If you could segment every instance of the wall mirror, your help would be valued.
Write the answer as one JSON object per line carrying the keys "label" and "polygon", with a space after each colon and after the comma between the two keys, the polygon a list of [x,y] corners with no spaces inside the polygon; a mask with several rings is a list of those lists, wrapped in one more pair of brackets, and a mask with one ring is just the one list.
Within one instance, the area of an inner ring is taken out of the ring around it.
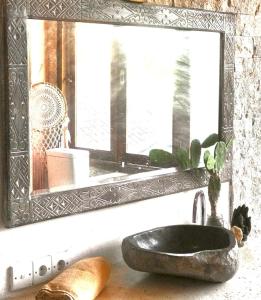
{"label": "wall mirror", "polygon": [[116,181],[127,179],[129,175],[146,172],[150,175],[161,167],[151,166],[149,157],[150,149],[162,149],[175,154],[175,147],[189,147],[191,140],[197,138],[202,140],[210,134],[219,130],[220,68],[220,33],[131,26],[43,20],[27,20],[29,92],[29,113],[32,175],[33,193],[46,192],[108,182],[112,179]]}
{"label": "wall mirror", "polygon": [[[58,217],[192,189],[206,185],[207,177],[203,168],[196,175],[194,170],[180,171],[173,166],[165,167],[151,165],[149,158],[150,149],[161,149],[174,153],[177,146],[187,147],[194,138],[202,139],[216,131],[227,141],[233,134],[233,126],[234,15],[150,5],[128,3],[124,1],[70,1],[60,0],[55,2],[46,0],[39,3],[35,0],[21,1],[14,0],[5,5],[7,38],[6,68],[9,117],[8,128],[10,143],[8,149],[8,189],[5,202],[5,217],[7,226],[17,226]],[[231,179],[231,160],[229,156],[223,176],[224,182]]]}

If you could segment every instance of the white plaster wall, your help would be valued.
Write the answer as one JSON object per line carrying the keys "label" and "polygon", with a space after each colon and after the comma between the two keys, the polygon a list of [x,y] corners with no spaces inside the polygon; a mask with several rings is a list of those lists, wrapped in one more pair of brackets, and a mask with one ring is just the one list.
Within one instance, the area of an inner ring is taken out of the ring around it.
{"label": "white plaster wall", "polygon": [[[121,260],[121,241],[125,236],[154,227],[174,224],[191,223],[193,201],[196,190],[186,192],[147,200],[119,206],[99,210],[82,214],[52,220],[30,225],[9,229],[5,229],[2,224],[0,231],[0,299],[8,299],[16,294],[8,292],[7,269],[17,261],[24,260],[28,260],[68,249],[72,260],[76,260],[88,256],[104,255],[113,263]],[[228,199],[229,191],[229,184],[225,182],[222,186],[220,201],[220,210],[227,221],[229,217],[229,203]],[[208,200],[207,202],[208,212],[210,212]],[[204,192],[207,195],[206,187]]]}

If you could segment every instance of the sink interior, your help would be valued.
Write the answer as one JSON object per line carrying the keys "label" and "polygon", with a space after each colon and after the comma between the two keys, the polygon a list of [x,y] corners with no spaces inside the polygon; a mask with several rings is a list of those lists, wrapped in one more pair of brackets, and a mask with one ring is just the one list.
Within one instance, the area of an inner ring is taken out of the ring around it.
{"label": "sink interior", "polygon": [[167,253],[180,254],[186,254],[193,253],[206,250],[212,250],[223,249],[229,247],[230,243],[230,235],[226,231],[221,228],[205,226],[185,225],[172,226],[161,228],[152,229],[152,230],[133,235],[132,243],[137,247],[147,250]]}

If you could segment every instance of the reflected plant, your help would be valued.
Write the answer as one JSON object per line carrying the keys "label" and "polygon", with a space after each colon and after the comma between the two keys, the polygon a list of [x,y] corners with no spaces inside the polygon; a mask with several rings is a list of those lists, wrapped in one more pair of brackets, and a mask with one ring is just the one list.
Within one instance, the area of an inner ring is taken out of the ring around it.
{"label": "reflected plant", "polygon": [[174,158],[177,165],[179,167],[183,170],[195,168],[198,168],[200,161],[201,156],[202,148],[208,148],[214,145],[218,142],[218,135],[216,134],[211,134],[210,136],[206,138],[202,144],[201,144],[199,140],[197,139],[192,140],[191,144],[189,149],[186,149],[179,147],[175,152]]}
{"label": "reflected plant", "polygon": [[199,140],[195,139],[191,142],[189,149],[178,148],[175,153],[174,158],[175,161],[177,165],[181,167],[181,169],[186,170],[186,169],[197,168],[199,164],[201,155],[201,145]]}
{"label": "reflected plant", "polygon": [[[166,167],[175,166],[184,170],[195,168],[198,168],[200,161],[201,153],[202,149],[207,147],[203,145],[210,145],[211,147],[211,142],[214,136],[210,136],[201,144],[199,140],[197,139],[192,140],[189,149],[181,148],[182,147],[177,148],[174,154],[161,149],[152,149],[149,154],[150,164],[156,166],[162,167]],[[214,140],[212,145],[215,143]]]}
{"label": "reflected plant", "polygon": [[189,149],[179,148],[176,150],[174,154],[171,153],[161,149],[152,149],[149,154],[149,156],[150,164],[154,166],[165,167],[169,167],[174,166],[179,167],[183,170],[194,168],[197,168],[199,164],[201,155],[201,149],[202,147],[199,140],[195,139],[191,142]]}
{"label": "reflected plant", "polygon": [[167,151],[160,149],[152,149],[149,153],[149,159],[150,165],[158,167],[170,167],[175,165],[175,158],[173,154]]}

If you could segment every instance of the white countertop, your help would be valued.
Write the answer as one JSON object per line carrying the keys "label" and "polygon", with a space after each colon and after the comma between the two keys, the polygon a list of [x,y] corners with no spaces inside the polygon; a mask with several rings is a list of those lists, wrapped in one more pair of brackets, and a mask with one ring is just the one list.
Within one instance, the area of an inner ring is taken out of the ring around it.
{"label": "white countertop", "polygon": [[[98,300],[176,300],[213,300],[220,299],[224,300],[231,299],[236,300],[240,299],[251,300],[256,300],[261,299],[261,263],[260,248],[258,248],[258,243],[257,239],[248,241],[243,248],[240,248],[240,265],[239,269],[233,278],[225,283],[211,283],[183,278],[169,276],[150,274],[135,271],[131,269],[123,262],[113,265],[111,277],[106,287],[97,299]],[[37,292],[37,288],[35,290],[12,299],[21,300],[32,300]]]}

